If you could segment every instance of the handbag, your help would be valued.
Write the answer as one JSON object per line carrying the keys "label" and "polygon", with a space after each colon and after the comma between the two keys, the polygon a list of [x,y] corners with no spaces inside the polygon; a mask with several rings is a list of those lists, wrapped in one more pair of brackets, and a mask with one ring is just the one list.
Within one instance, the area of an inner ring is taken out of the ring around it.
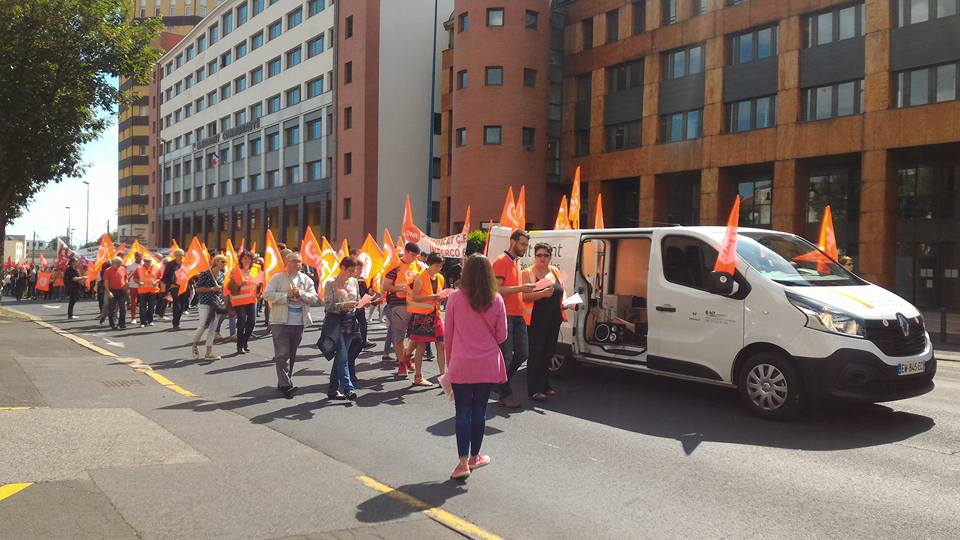
{"label": "handbag", "polygon": [[[213,298],[212,305],[215,311],[219,315],[224,315],[228,313],[229,307],[227,303],[222,295],[215,295]],[[211,271],[207,271],[213,279],[214,284],[218,284],[216,278]]]}

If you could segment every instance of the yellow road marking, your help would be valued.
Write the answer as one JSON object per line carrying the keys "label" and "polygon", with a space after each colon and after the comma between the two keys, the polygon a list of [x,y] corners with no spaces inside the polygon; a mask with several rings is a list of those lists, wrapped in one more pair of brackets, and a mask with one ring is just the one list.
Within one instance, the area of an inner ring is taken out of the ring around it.
{"label": "yellow road marking", "polygon": [[21,491],[32,485],[32,483],[12,483],[10,484],[0,485],[0,501],[12,496]]}
{"label": "yellow road marking", "polygon": [[487,531],[472,523],[405,493],[395,489],[367,476],[360,476],[356,478],[366,486],[397,500],[423,513],[439,523],[465,535],[471,538],[476,538],[484,540],[501,540],[501,537]]}
{"label": "yellow road marking", "polygon": [[154,372],[150,366],[135,358],[122,358],[118,355],[108,350],[98,346],[83,338],[75,335],[43,320],[36,316],[17,310],[9,308],[3,308],[9,311],[23,317],[72,341],[85,348],[107,357],[116,358],[123,363],[130,365],[134,370],[145,374],[163,386],[177,393],[187,397],[197,397],[193,393],[177,385],[165,377]]}
{"label": "yellow road marking", "polygon": [[32,408],[30,407],[0,407],[0,411],[16,411],[29,410]]}

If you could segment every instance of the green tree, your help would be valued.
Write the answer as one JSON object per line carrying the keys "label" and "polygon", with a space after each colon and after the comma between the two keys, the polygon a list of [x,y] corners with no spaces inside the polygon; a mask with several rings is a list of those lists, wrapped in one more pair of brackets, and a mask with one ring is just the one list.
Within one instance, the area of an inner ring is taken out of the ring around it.
{"label": "green tree", "polygon": [[480,230],[475,230],[468,233],[467,255],[475,253],[482,253],[486,244],[487,232]]}
{"label": "green tree", "polygon": [[132,20],[133,3],[126,0],[0,0],[0,112],[0,238],[5,234],[7,224],[21,215],[33,197],[46,186],[66,178],[79,177],[84,171],[81,155],[82,145],[96,139],[109,125],[117,106],[127,103],[132,96],[120,92],[113,82],[119,77],[128,77],[140,83],[149,83],[153,66],[162,52],[150,46],[163,27],[160,19]]}

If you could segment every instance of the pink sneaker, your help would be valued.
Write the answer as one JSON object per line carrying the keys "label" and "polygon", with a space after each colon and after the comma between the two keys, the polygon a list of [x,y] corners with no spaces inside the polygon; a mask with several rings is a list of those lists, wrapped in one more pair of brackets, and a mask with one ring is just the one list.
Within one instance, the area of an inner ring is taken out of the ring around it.
{"label": "pink sneaker", "polygon": [[491,463],[491,458],[487,455],[478,455],[470,458],[468,462],[468,466],[471,470],[479,468],[487,465]]}
{"label": "pink sneaker", "polygon": [[469,465],[458,465],[453,471],[450,476],[451,479],[460,480],[465,479],[469,477],[471,473]]}

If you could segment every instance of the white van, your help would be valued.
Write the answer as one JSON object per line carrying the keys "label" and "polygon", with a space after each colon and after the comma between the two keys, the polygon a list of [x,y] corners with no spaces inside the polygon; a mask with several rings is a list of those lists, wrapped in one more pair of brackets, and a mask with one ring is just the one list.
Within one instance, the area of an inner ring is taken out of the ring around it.
{"label": "white van", "polygon": [[[554,231],[533,231],[523,266],[531,265],[534,244],[549,243],[554,253],[552,264],[559,266],[568,297],[578,292],[585,301],[562,327],[558,353],[551,363],[552,372],[569,372],[579,361],[738,388],[745,404],[755,413],[766,418],[795,417],[812,399],[835,398],[867,402],[891,401],[920,395],[932,390],[936,363],[921,313],[914,306],[879,286],[867,282],[828,259],[815,262],[820,253],[813,244],[793,234],[767,230],[740,228],[737,241],[738,263],[732,291],[711,284],[711,273],[726,230],[722,227],[665,227],[661,228]],[[487,251],[492,258],[507,249],[511,230],[494,226]]]}

